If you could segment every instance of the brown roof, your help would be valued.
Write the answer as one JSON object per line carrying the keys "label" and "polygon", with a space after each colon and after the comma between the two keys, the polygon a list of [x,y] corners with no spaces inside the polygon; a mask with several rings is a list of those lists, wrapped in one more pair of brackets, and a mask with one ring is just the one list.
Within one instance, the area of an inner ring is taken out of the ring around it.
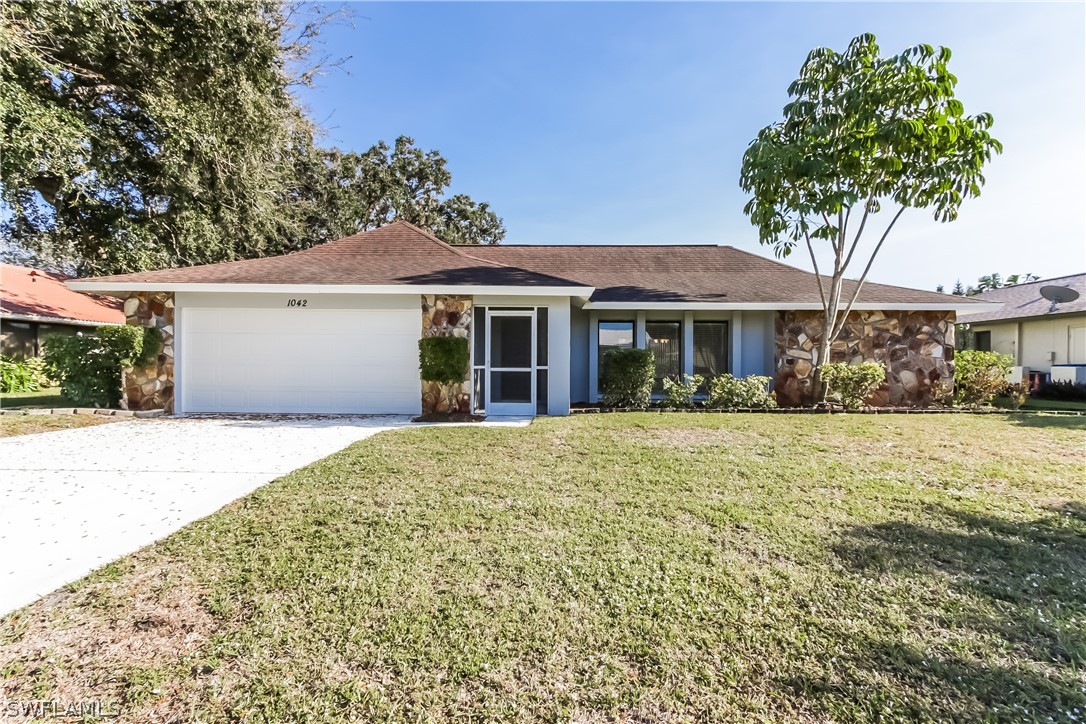
{"label": "brown roof", "polygon": [[[1003,287],[971,297],[975,300],[990,303],[1000,303],[1003,307],[997,311],[961,314],[957,321],[972,323],[1026,318],[1044,316],[1052,314],[1086,313],[1086,273]],[[1079,296],[1075,301],[1058,304],[1054,309],[1051,301],[1041,296],[1040,289],[1046,286],[1059,286],[1066,287],[1078,292]]]}
{"label": "brown roof", "polygon": [[123,324],[125,320],[120,300],[71,290],[65,286],[66,276],[15,265],[3,264],[0,268],[0,316],[31,318],[61,323],[66,322],[79,322],[99,324]]}
{"label": "brown roof", "polygon": [[172,283],[382,285],[412,284],[451,285],[579,286],[566,280],[480,258],[474,255],[475,248],[455,247],[442,242],[431,234],[407,222],[395,222],[389,225],[300,251],[278,256],[214,264],[94,278],[85,281],[153,284]]}
{"label": "brown roof", "polygon": [[[523,246],[483,246],[472,252],[481,257],[571,279],[596,288],[592,302],[641,301],[645,302],[812,303],[820,301],[816,275],[809,272],[730,246],[697,245],[609,246]],[[860,303],[949,304],[957,300],[940,293],[866,282],[858,299]],[[856,282],[847,279],[844,288],[846,299],[855,289]],[[824,283],[828,292],[829,279],[825,278]]]}
{"label": "brown roof", "polygon": [[[595,287],[592,302],[819,303],[816,276],[810,273],[733,247],[704,245],[635,245],[561,246],[512,245],[453,247],[407,222],[396,223],[306,250],[275,257],[99,278],[87,281],[131,283],[205,283],[383,285],[406,284],[512,286],[564,286]],[[867,282],[860,295],[860,303],[933,304],[972,303],[956,296]],[[844,293],[854,290],[854,282],[847,281]]]}

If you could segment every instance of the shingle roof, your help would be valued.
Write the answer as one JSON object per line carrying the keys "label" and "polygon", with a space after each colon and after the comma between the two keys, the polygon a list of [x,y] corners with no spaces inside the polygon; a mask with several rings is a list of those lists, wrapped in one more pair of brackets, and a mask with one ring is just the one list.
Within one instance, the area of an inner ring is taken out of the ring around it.
{"label": "shingle roof", "polygon": [[480,258],[474,255],[475,247],[456,247],[446,244],[427,232],[407,222],[396,222],[389,225],[300,251],[278,256],[213,264],[94,278],[83,281],[160,284],[167,283],[379,285],[416,284],[457,285],[576,286],[566,280]]}
{"label": "shingle roof", "polygon": [[0,267],[0,316],[38,319],[42,321],[64,322],[69,321],[102,324],[123,324],[125,320],[120,300],[71,290],[65,286],[66,276],[3,263]]}
{"label": "shingle roof", "polygon": [[[976,300],[989,303],[1002,303],[1002,309],[995,312],[983,312],[959,315],[958,322],[974,323],[1044,316],[1051,314],[1082,313],[1086,312],[1086,273],[1084,273],[999,288],[971,297]],[[1080,293],[1076,300],[1059,304],[1053,311],[1052,302],[1041,296],[1040,289],[1046,286],[1066,286]]]}
{"label": "shingle roof", "polygon": [[[820,301],[816,275],[809,272],[730,246],[698,245],[521,246],[510,245],[481,247],[471,253],[481,257],[571,279],[597,289],[590,299],[594,302],[630,301],[651,302],[813,303]],[[868,282],[864,286],[858,299],[859,303],[946,304],[956,301],[944,294]],[[855,290],[855,281],[847,280],[844,287],[845,298]]]}
{"label": "shingle roof", "polygon": [[[105,285],[109,283],[182,284],[215,284],[444,285],[596,287],[590,301],[643,303],[658,302],[759,303],[819,303],[817,278],[811,273],[733,247],[705,245],[622,245],[566,246],[512,245],[453,247],[407,222],[396,223],[305,250],[282,256],[83,280]],[[857,301],[864,303],[923,305],[973,304],[972,300],[931,292],[868,282]],[[855,281],[845,282],[846,296],[855,288]]]}

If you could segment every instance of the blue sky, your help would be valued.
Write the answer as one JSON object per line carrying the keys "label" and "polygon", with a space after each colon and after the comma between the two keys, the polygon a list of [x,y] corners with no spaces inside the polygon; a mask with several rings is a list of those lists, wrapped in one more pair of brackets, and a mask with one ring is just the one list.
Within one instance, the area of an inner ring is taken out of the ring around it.
{"label": "blue sky", "polygon": [[[313,117],[327,129],[325,144],[358,151],[405,133],[448,158],[455,191],[490,202],[509,228],[506,243],[719,243],[771,255],[741,211],[746,198],[737,183],[742,154],[759,129],[779,119],[788,87],[810,49],[823,44],[841,50],[855,34],[873,31],[886,55],[920,42],[951,47],[960,98],[969,113],[992,112],[996,120],[993,132],[1007,148],[989,167],[983,197],[966,203],[957,222],[939,225],[924,210],[906,212],[871,271],[874,280],[926,288],[992,273],[1032,272],[1047,277],[1086,270],[1086,7],[1082,4],[685,3],[360,3],[353,6],[353,26],[334,27],[324,35],[325,53],[350,60],[301,94]],[[787,262],[809,268],[807,256],[796,253]]]}

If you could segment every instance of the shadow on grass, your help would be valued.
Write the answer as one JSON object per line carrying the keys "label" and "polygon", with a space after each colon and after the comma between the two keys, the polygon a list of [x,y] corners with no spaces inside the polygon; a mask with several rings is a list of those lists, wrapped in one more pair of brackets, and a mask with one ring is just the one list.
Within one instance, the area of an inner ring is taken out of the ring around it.
{"label": "shadow on grass", "polygon": [[[1086,505],[1074,501],[1050,510],[1035,520],[1021,522],[938,507],[930,512],[946,526],[932,527],[899,522],[853,527],[833,549],[842,563],[886,594],[887,589],[910,597],[902,604],[910,614],[910,641],[896,627],[872,621],[863,634],[853,630],[833,633],[849,640],[850,659],[837,669],[832,679],[786,678],[783,683],[815,700],[846,697],[849,690],[885,692],[900,717],[902,704],[911,718],[925,718],[942,709],[931,696],[935,690],[956,703],[956,717],[1004,720],[1066,720],[1086,714],[1086,691],[1081,678],[1086,656]],[[871,714],[880,715],[879,696],[874,696]],[[915,645],[917,635],[929,643]],[[909,693],[925,691],[923,699]]]}
{"label": "shadow on grass", "polygon": [[1024,427],[1075,430],[1086,432],[1086,415],[1056,415],[1039,412],[1035,414],[1024,414],[1008,415],[1007,419],[1013,424]]}

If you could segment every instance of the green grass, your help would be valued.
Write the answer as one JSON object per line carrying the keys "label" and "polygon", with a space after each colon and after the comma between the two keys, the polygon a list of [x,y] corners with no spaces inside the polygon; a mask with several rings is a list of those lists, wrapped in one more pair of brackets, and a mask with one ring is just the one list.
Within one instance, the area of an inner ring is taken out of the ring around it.
{"label": "green grass", "polygon": [[126,719],[230,721],[453,720],[980,721],[1069,721],[1086,716],[1086,491],[1086,419],[1054,416],[873,416],[620,414],[540,419],[527,429],[435,427],[385,433],[280,479],[256,494],[0,622],[0,699],[45,697],[112,702]]}
{"label": "green grass", "polygon": [[[1059,401],[1059,399],[1043,399],[1029,398],[1022,407],[1022,409],[1033,410],[1066,410],[1082,412],[1086,410],[1086,403],[1078,403],[1070,401]],[[1002,398],[1004,401],[1009,403],[1006,398]]]}
{"label": "green grass", "polygon": [[128,419],[90,414],[17,414],[0,416],[0,438],[7,437],[91,426]]}
{"label": "green grass", "polygon": [[0,393],[0,407],[5,408],[26,407],[33,408],[76,407],[73,403],[65,398],[60,392],[60,388],[48,388],[33,392],[13,393]]}

